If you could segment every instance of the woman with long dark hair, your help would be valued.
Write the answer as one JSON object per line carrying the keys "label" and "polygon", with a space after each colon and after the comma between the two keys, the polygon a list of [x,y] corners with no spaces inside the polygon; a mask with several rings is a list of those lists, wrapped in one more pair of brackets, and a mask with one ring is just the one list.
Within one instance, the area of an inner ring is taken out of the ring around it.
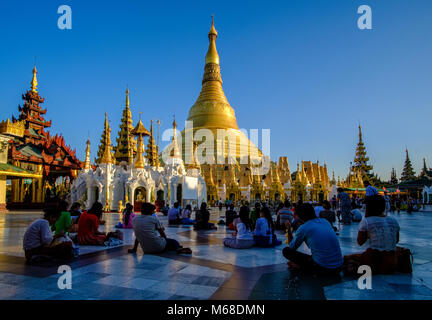
{"label": "woman with long dark hair", "polygon": [[116,227],[119,228],[131,229],[133,228],[132,223],[133,218],[134,220],[135,215],[133,211],[133,206],[129,203],[127,203],[125,208],[123,212],[123,217],[122,219],[123,221],[119,223]]}
{"label": "woman with long dark hair", "polygon": [[236,249],[244,249],[251,248],[254,244],[253,233],[252,235],[253,225],[251,220],[249,217],[249,208],[245,206],[241,206],[238,221],[235,226],[237,232],[236,235],[230,238],[226,238],[222,241],[226,247],[230,247]]}
{"label": "woman with long dark hair", "polygon": [[194,225],[194,229],[197,230],[204,230],[217,229],[214,225],[214,224],[209,222],[210,214],[210,213],[207,209],[207,203],[203,202],[201,205],[200,210],[197,212],[196,217],[196,222]]}
{"label": "woman with long dark hair", "polygon": [[270,247],[278,245],[281,243],[277,238],[274,232],[275,229],[273,219],[271,215],[270,209],[265,206],[260,209],[260,218],[256,221],[256,225],[255,229],[254,234],[255,245],[261,247]]}
{"label": "woman with long dark hair", "polygon": [[106,238],[106,233],[98,231],[100,220],[102,216],[103,206],[101,202],[95,202],[92,206],[88,211],[84,211],[81,215],[78,224],[78,229],[77,240],[80,245],[104,245]]}

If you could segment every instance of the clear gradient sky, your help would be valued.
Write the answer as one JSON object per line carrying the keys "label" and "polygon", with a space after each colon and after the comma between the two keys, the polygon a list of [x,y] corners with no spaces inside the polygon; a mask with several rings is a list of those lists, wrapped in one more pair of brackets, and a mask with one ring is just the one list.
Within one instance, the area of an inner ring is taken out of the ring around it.
{"label": "clear gradient sky", "polygon": [[[79,158],[83,159],[86,139],[90,133],[93,160],[102,133],[105,111],[111,120],[113,141],[117,135],[125,98],[125,88],[129,85],[134,124],[142,110],[145,126],[150,127],[150,119],[161,119],[161,130],[170,127],[174,113],[181,128],[200,91],[211,14],[215,14],[215,23],[218,34],[217,46],[220,57],[224,91],[237,116],[239,128],[271,128],[271,157],[275,160],[282,155],[288,156],[291,169],[295,171],[296,161],[307,160],[326,162],[330,171],[345,178],[354,155],[359,123],[363,125],[365,145],[376,173],[385,180],[389,179],[392,165],[401,174],[407,146],[416,171],[420,172],[423,157],[432,166],[431,120],[432,116],[432,0],[356,1],[352,0],[244,1],[49,1],[0,1],[0,119],[18,115],[18,104],[22,103],[21,96],[30,86],[31,72],[36,55],[40,95],[46,98],[47,118],[53,120],[52,133],[63,133],[67,143],[76,148]],[[357,25],[357,7],[363,4],[371,5],[373,12],[373,30],[358,30]],[[58,30],[57,25],[57,9],[62,3],[72,7],[72,30]]]}

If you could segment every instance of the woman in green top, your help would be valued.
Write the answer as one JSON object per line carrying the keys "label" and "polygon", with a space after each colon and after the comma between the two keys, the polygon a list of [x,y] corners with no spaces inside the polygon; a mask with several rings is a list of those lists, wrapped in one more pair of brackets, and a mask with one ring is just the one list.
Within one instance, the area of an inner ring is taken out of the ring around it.
{"label": "woman in green top", "polygon": [[67,234],[69,231],[70,226],[71,228],[72,222],[70,212],[67,211],[68,204],[66,201],[62,200],[58,205],[58,209],[61,213],[60,217],[54,225],[54,229],[55,235],[62,234]]}

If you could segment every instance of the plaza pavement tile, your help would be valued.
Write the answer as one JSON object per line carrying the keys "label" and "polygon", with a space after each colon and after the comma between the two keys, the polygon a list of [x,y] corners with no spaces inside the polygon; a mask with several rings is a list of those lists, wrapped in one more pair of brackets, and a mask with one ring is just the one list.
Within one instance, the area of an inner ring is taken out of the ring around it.
{"label": "plaza pavement tile", "polygon": [[[124,230],[124,245],[116,248],[81,246],[79,258],[71,262],[73,284],[71,290],[59,290],[57,284],[58,279],[57,266],[61,263],[38,266],[25,265],[22,247],[22,238],[27,226],[42,215],[38,212],[14,212],[0,215],[0,299],[44,299],[65,300],[110,299],[151,299],[155,300],[168,299],[182,300],[197,299],[257,299],[292,300],[307,299],[382,300],[432,300],[432,213],[428,212],[392,214],[401,224],[400,245],[410,248],[414,255],[414,274],[377,275],[372,278],[373,290],[359,290],[355,278],[343,277],[339,280],[318,278],[294,272],[288,269],[281,251],[285,244],[275,248],[253,248],[245,250],[226,249],[222,244],[222,239],[233,234],[223,226],[218,225],[218,230],[195,232],[191,226],[169,227],[165,216],[160,215],[160,219],[166,227],[166,234],[194,250],[191,256],[168,253],[157,255],[144,254],[139,249],[137,254],[128,254],[127,250],[135,241],[133,230]],[[356,245],[357,223],[347,226],[338,225],[341,247],[344,254],[360,252],[365,249]],[[100,230],[113,230],[121,217],[117,214],[104,214],[106,224]],[[210,219],[216,222],[224,215],[215,209]],[[277,237],[284,242],[286,237],[281,231]],[[299,250],[305,252],[311,252],[304,244]]]}

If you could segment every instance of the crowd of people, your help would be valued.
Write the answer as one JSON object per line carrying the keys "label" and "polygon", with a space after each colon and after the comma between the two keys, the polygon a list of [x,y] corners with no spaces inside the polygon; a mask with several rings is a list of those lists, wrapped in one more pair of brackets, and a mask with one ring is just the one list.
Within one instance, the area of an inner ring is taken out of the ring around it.
{"label": "crowd of people", "polygon": [[[237,213],[234,203],[226,203],[225,219],[219,222],[231,235],[221,240],[225,247],[236,249],[248,249],[254,247],[271,248],[282,245],[275,231],[282,230],[289,244],[281,252],[287,260],[290,268],[318,274],[337,275],[343,270],[346,274],[355,274],[360,265],[369,265],[375,273],[390,273],[410,270],[409,250],[398,247],[400,227],[396,219],[388,215],[392,208],[387,195],[381,196],[374,187],[367,185],[365,199],[352,198],[340,187],[337,195],[327,201],[317,204],[299,202],[291,204],[288,200],[273,208],[266,203],[256,202],[251,209],[248,203],[241,204]],[[49,257],[69,259],[76,255],[76,245],[108,246],[122,244],[123,234],[119,229],[133,229],[135,240],[133,248],[129,249],[129,253],[136,253],[139,245],[145,253],[154,254],[172,251],[182,254],[192,254],[191,249],[183,247],[177,240],[167,237],[164,227],[155,211],[156,207],[150,203],[142,203],[141,214],[136,214],[132,205],[128,203],[123,211],[122,220],[116,227],[117,231],[107,233],[99,231],[99,226],[105,224],[102,218],[103,206],[100,202],[95,202],[90,209],[82,211],[80,203],[74,203],[68,211],[68,204],[62,200],[57,207],[45,209],[43,218],[34,221],[28,228],[24,236],[23,246],[27,260],[31,261],[41,257]],[[185,225],[192,225],[194,230],[217,230],[216,225],[210,221],[210,213],[206,203],[194,208],[188,203],[183,209],[177,201],[166,213],[168,220],[168,226]],[[359,223],[357,238],[358,245],[362,246],[368,243],[368,248],[361,253],[343,256],[339,241],[339,228],[354,223]],[[310,254],[300,249],[304,243],[309,248]],[[216,206],[221,208],[219,201]]]}

